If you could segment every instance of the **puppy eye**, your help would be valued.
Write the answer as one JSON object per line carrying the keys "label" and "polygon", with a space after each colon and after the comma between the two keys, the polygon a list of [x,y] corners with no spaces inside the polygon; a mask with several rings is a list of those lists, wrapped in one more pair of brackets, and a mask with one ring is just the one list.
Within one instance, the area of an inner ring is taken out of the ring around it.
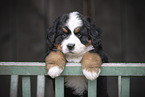
{"label": "puppy eye", "polygon": [[62,37],[64,38],[68,35],[65,34],[63,34]]}
{"label": "puppy eye", "polygon": [[83,36],[79,33],[77,35],[77,37],[81,38],[79,37]]}

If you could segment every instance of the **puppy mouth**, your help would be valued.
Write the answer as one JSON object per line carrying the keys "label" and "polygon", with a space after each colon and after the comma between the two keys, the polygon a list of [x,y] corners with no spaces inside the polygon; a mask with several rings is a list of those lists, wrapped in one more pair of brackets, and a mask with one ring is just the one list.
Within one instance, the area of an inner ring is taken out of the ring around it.
{"label": "puppy mouth", "polygon": [[76,54],[74,51],[70,50],[65,54],[69,55],[73,55]]}
{"label": "puppy mouth", "polygon": [[68,52],[71,54],[76,54],[73,52]]}
{"label": "puppy mouth", "polygon": [[68,53],[72,54],[76,54],[74,52],[70,50]]}

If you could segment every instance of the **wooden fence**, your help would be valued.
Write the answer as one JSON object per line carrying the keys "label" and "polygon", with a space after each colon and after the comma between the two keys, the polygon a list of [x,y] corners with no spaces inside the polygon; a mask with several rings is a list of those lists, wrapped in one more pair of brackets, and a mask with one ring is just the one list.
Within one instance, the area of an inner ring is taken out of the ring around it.
{"label": "wooden fence", "polygon": [[[0,62],[0,75],[11,75],[10,93],[10,97],[17,97],[18,83],[18,79],[19,75],[22,75],[22,96],[25,97],[31,97],[31,86],[30,81],[31,83],[30,76],[33,75],[37,75],[37,97],[44,97],[45,85],[45,76],[47,76],[47,73],[45,69],[45,63],[37,62]],[[145,63],[104,63],[101,68],[102,72],[101,72],[100,76],[117,76],[118,78],[118,97],[130,97],[130,76],[145,76]],[[55,80],[55,97],[64,97],[64,76],[83,76],[81,69],[81,64],[79,63],[67,63],[65,68],[63,72],[59,78],[58,76]],[[88,80],[88,97],[97,97],[97,92],[96,94],[97,88],[97,80],[92,81]]]}

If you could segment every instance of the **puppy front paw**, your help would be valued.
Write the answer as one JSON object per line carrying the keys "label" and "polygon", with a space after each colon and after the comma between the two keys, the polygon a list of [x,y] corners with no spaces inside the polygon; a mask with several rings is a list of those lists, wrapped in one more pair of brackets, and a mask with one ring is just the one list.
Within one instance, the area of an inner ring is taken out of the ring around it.
{"label": "puppy front paw", "polygon": [[83,73],[86,78],[90,80],[96,80],[94,79],[98,78],[99,75],[101,71],[99,67],[98,71],[90,71],[86,69],[83,69]]}
{"label": "puppy front paw", "polygon": [[45,59],[46,67],[47,72],[48,70],[48,75],[52,77],[53,78],[54,78],[60,75],[62,72],[64,68],[66,61],[64,55],[59,51],[55,52],[51,52],[48,56],[47,55]]}
{"label": "puppy front paw", "polygon": [[90,80],[95,80],[99,75],[101,71],[100,66],[101,68],[102,60],[101,62],[101,57],[96,53],[87,52],[87,54],[86,52],[81,61],[82,67],[82,71],[86,78]]}
{"label": "puppy front paw", "polygon": [[53,78],[54,78],[60,75],[63,71],[64,70],[60,68],[57,66],[53,66],[55,67],[51,67],[48,71],[48,75]]}

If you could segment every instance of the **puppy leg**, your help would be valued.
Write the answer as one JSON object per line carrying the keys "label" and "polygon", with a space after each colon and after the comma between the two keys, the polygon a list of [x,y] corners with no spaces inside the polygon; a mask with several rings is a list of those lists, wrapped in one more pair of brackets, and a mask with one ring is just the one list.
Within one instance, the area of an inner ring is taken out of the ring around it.
{"label": "puppy leg", "polygon": [[87,79],[92,80],[96,79],[99,75],[101,71],[100,67],[102,62],[101,59],[101,57],[96,53],[87,52],[87,54],[86,52],[81,61],[83,74],[84,74]]}
{"label": "puppy leg", "polygon": [[55,51],[57,52],[50,52],[48,56],[47,55],[45,59],[46,67],[47,71],[48,69],[48,75],[52,77],[53,78],[54,78],[60,75],[62,72],[64,68],[66,61],[64,55],[59,51]]}

